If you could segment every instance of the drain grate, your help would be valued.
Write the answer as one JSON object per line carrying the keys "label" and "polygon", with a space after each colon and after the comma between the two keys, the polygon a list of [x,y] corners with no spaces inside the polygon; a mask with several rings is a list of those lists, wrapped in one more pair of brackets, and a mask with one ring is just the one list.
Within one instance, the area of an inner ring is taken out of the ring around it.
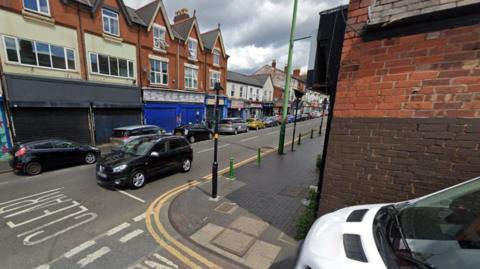
{"label": "drain grate", "polygon": [[215,211],[222,213],[229,214],[230,214],[239,206],[235,203],[224,202],[221,204],[216,208],[215,207]]}
{"label": "drain grate", "polygon": [[297,186],[287,186],[278,193],[278,195],[290,197],[295,198],[300,196],[301,195],[304,188]]}

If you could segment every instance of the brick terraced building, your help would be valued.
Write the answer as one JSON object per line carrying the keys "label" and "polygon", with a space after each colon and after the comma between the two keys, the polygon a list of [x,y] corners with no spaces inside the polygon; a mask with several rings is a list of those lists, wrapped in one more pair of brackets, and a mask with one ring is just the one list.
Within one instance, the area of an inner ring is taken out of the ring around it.
{"label": "brick terraced building", "polygon": [[418,197],[480,175],[480,0],[448,1],[422,0],[350,0],[339,74],[324,175],[319,213],[323,213],[354,204],[398,201]]}

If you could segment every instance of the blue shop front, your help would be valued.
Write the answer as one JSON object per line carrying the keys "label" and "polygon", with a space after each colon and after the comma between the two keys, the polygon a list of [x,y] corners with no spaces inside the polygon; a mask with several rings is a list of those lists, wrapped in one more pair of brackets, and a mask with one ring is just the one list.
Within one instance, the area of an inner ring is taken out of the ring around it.
{"label": "blue shop front", "polygon": [[[207,123],[209,126],[213,126],[214,118],[215,96],[213,95],[208,95],[205,97],[206,113],[206,119]],[[228,109],[229,101],[227,96],[219,96],[219,110],[220,114],[219,118],[222,119],[228,117]]]}
{"label": "blue shop front", "polygon": [[144,99],[144,118],[145,124],[149,124],[158,126],[164,129],[168,132],[172,132],[176,127],[184,124],[205,122],[205,94],[196,92],[191,92],[172,90],[144,89],[143,93]]}

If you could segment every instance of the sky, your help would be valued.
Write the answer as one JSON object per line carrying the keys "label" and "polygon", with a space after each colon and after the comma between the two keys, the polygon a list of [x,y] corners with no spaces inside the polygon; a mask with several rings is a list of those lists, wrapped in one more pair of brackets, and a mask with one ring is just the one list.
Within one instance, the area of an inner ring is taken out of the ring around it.
{"label": "sky", "polygon": [[[293,0],[163,0],[170,20],[173,21],[175,11],[181,8],[188,8],[191,15],[195,9],[201,32],[205,32],[216,27],[220,23],[227,54],[231,56],[228,61],[229,70],[250,74],[266,64],[270,64],[274,58],[277,62],[277,68],[282,69],[287,64],[288,54],[288,47],[293,9]],[[296,38],[311,36],[318,27],[319,19],[319,12],[348,2],[345,0],[298,0]],[[302,72],[306,72],[307,68],[311,39],[295,42],[293,61],[293,68],[301,68]],[[126,4],[134,8],[141,7],[152,0],[123,0]]]}

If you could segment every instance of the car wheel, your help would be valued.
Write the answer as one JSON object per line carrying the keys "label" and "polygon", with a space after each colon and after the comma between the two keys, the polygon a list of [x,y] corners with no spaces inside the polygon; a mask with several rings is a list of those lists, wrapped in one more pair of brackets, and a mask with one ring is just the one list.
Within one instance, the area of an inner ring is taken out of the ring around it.
{"label": "car wheel", "polygon": [[181,171],[184,172],[189,172],[191,168],[191,160],[187,158],[183,160],[182,163]]}
{"label": "car wheel", "polygon": [[238,130],[236,128],[234,131],[234,135],[237,135],[238,134]]}
{"label": "car wheel", "polygon": [[27,164],[25,168],[25,173],[31,176],[40,174],[42,171],[42,167],[40,163],[36,162],[31,162]]}
{"label": "car wheel", "polygon": [[192,135],[189,139],[189,140],[191,144],[195,143],[195,137],[193,136]]}
{"label": "car wheel", "polygon": [[144,172],[140,170],[137,170],[132,173],[130,177],[130,187],[134,189],[136,189],[140,188],[144,186],[146,181],[146,177]]}
{"label": "car wheel", "polygon": [[213,134],[209,133],[209,137],[208,135],[209,140],[212,140],[213,138]]}
{"label": "car wheel", "polygon": [[97,161],[97,157],[94,153],[90,152],[85,155],[85,163],[88,164],[93,164]]}

